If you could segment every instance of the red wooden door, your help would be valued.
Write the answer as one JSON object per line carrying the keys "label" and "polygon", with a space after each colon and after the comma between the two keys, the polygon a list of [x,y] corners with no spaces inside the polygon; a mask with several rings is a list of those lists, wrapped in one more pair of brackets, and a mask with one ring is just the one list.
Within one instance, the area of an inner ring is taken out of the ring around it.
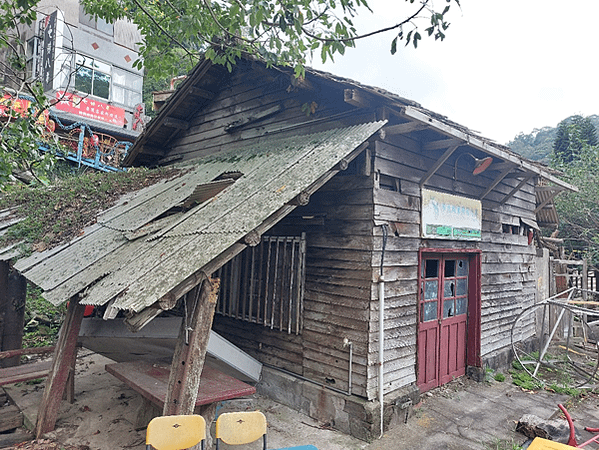
{"label": "red wooden door", "polygon": [[467,256],[449,255],[424,255],[421,262],[419,312],[418,347],[418,386],[424,392],[465,374],[466,360],[468,293],[469,260]]}

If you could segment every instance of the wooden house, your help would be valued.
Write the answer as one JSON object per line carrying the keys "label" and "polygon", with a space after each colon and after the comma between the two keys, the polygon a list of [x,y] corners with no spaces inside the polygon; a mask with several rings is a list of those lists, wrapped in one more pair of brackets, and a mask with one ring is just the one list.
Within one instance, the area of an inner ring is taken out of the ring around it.
{"label": "wooden house", "polygon": [[[242,59],[231,71],[202,61],[167,101],[128,154],[125,164],[136,166],[174,165],[191,167],[179,177],[143,191],[100,216],[94,229],[73,244],[19,261],[15,267],[45,291],[44,295],[56,304],[75,297],[83,304],[103,305],[107,319],[125,309],[131,327],[140,328],[164,310],[175,308],[207,276],[221,279],[212,329],[264,364],[260,391],[339,429],[365,439],[378,436],[384,428],[403,420],[419,394],[465,374],[480,376],[486,366],[496,367],[509,359],[511,326],[519,311],[536,301],[538,217],[560,191],[577,189],[559,179],[554,172],[398,95],[310,69],[302,79],[294,79],[293,72]],[[93,234],[102,245],[88,245]]]}

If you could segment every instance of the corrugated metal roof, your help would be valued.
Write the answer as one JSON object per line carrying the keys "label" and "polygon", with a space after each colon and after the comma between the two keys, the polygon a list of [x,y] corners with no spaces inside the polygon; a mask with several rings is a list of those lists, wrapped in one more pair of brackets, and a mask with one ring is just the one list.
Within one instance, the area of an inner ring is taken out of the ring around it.
{"label": "corrugated metal roof", "polygon": [[[102,305],[115,298],[114,307],[138,312],[166,296],[172,290],[257,227],[304,191],[313,191],[326,181],[325,173],[333,174],[332,169],[383,126],[385,122],[374,122],[316,134],[282,138],[267,137],[240,150],[212,155],[197,161],[180,177],[144,189],[99,216],[96,224],[86,229],[83,235],[65,246],[36,254],[17,262],[15,266],[24,276],[44,290],[43,296],[57,306],[79,292],[84,304]],[[203,200],[202,191],[216,194],[187,212],[161,217],[174,207],[179,207],[191,199]],[[213,180],[226,172],[242,172],[242,176],[222,190],[214,188]]]}
{"label": "corrugated metal roof", "polygon": [[555,195],[553,191],[545,189],[537,189],[535,192],[537,206],[547,202],[542,208],[537,211],[536,216],[538,225],[545,227],[557,227],[559,224],[559,217],[554,203],[552,199]]}

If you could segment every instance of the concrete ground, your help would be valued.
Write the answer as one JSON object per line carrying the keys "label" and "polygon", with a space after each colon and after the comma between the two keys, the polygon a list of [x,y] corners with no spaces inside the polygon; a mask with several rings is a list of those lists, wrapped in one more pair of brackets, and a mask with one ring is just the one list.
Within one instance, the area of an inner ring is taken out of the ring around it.
{"label": "concrete ground", "polygon": [[[367,443],[327,428],[311,419],[288,408],[262,397],[224,402],[218,411],[259,409],[266,414],[268,422],[268,448],[279,448],[313,443],[319,450],[401,450],[405,449],[434,450],[514,450],[512,444],[521,445],[527,441],[526,437],[514,431],[516,423],[524,414],[533,414],[545,420],[557,415],[557,403],[568,401],[567,396],[541,392],[525,392],[508,382],[477,383],[467,379],[460,379],[423,395],[422,403],[415,406],[412,414],[406,422],[385,433],[381,439]],[[104,370],[104,365],[111,361],[99,355],[82,350],[77,365],[75,393],[76,402],[72,405],[63,401],[56,430],[46,436],[62,443],[90,449],[144,449],[145,432],[134,430],[133,423],[141,400],[139,395]],[[24,413],[28,423],[34,423],[43,390],[43,384],[24,384],[8,386],[7,391]],[[575,402],[568,408],[578,424],[599,426],[599,396],[589,395],[581,402]],[[255,448],[261,448],[257,442]]]}

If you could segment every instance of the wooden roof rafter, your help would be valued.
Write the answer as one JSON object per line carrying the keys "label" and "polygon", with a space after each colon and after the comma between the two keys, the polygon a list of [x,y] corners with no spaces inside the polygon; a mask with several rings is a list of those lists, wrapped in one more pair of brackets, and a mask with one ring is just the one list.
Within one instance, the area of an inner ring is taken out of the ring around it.
{"label": "wooden roof rafter", "polygon": [[512,171],[514,167],[509,167],[504,168],[482,195],[479,198],[479,200],[483,200],[503,179],[507,177],[508,174]]}
{"label": "wooden roof rafter", "polygon": [[555,197],[560,193],[566,189],[556,186],[537,186],[534,191],[542,191],[550,193],[536,208],[533,212],[536,214],[552,202]]}
{"label": "wooden roof rafter", "polygon": [[534,178],[534,174],[530,173],[526,173],[523,177],[519,184],[515,187],[501,200],[500,205],[503,205],[519,191],[533,176]]}
{"label": "wooden roof rafter", "polygon": [[[494,181],[493,188],[510,173],[518,170],[529,172],[537,175],[543,178],[564,190],[568,190],[573,192],[577,192],[578,188],[560,179],[548,171],[531,162],[530,162],[506,149],[502,149],[499,145],[494,145],[474,135],[470,134],[451,125],[443,122],[427,114],[418,108],[410,106],[401,107],[403,115],[406,119],[419,122],[425,124],[430,128],[448,137],[462,140],[463,144],[478,150],[486,154],[503,161],[509,165],[501,173],[499,177]],[[421,187],[432,175],[427,174],[420,183]],[[489,190],[483,194],[483,198],[491,191]],[[453,151],[446,157],[448,158]]]}
{"label": "wooden roof rafter", "polygon": [[419,183],[421,189],[424,185],[437,171],[449,158],[460,146],[459,143],[458,145],[454,145],[448,148],[423,177]]}

